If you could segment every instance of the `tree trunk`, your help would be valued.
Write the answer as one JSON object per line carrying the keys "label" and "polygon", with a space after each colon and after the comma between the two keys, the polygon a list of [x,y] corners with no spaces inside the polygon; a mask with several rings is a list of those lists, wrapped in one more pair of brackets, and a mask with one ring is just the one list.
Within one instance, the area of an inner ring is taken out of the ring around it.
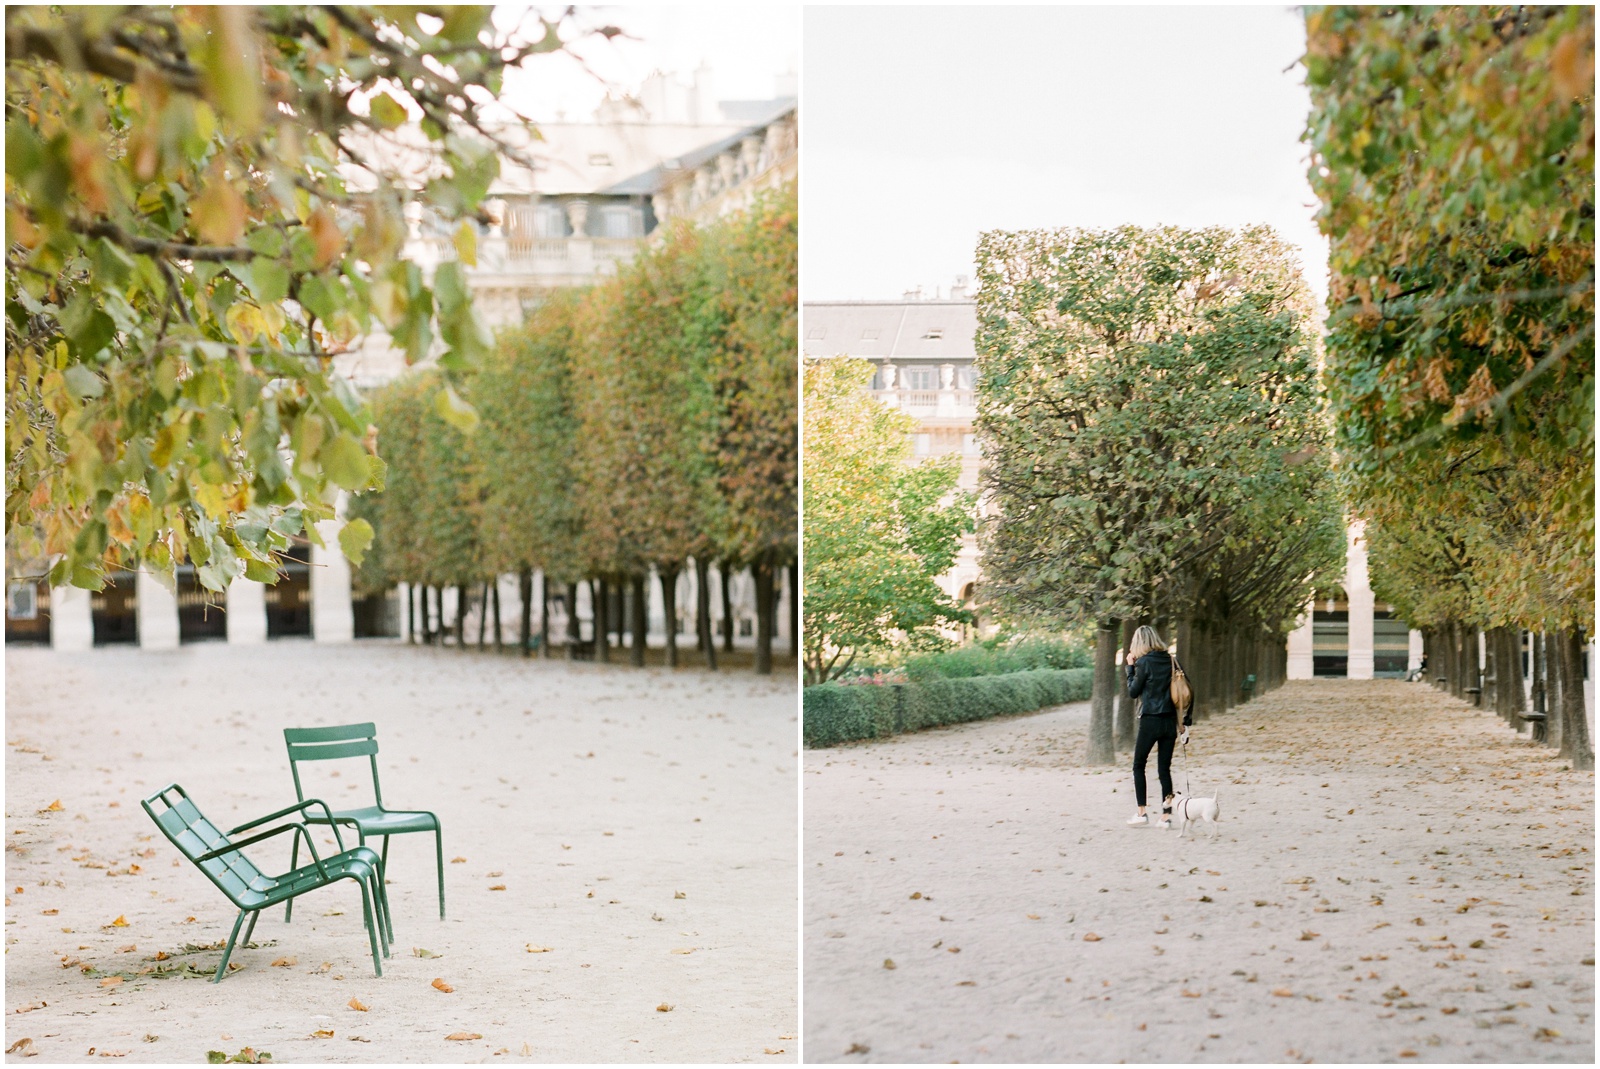
{"label": "tree trunk", "polygon": [[715,640],[712,631],[709,579],[709,562],[698,555],[695,559],[696,585],[696,623],[698,648],[704,653],[708,668],[713,671],[717,670]]}
{"label": "tree trunk", "polygon": [[1085,763],[1091,765],[1111,765],[1116,760],[1113,736],[1113,698],[1121,682],[1115,659],[1121,621],[1114,619],[1100,621],[1096,634],[1094,673],[1091,700],[1091,714]]}
{"label": "tree trunk", "polygon": [[497,653],[503,649],[503,634],[502,630],[500,588],[499,589],[498,577],[492,586],[493,612],[494,644]]}
{"label": "tree trunk", "polygon": [[798,665],[800,654],[800,592],[798,566],[797,562],[791,562],[787,567],[789,593],[790,655]]}
{"label": "tree trunk", "polygon": [[[1127,694],[1126,687],[1119,678],[1115,694],[1114,748],[1118,750],[1131,751],[1135,741],[1135,712],[1136,700]],[[1132,620],[1124,620],[1121,626],[1119,648],[1126,651],[1131,642],[1138,623]],[[1180,650],[1186,648],[1180,644]]]}
{"label": "tree trunk", "polygon": [[1584,632],[1582,628],[1564,628],[1556,634],[1558,649],[1557,663],[1560,676],[1561,703],[1560,714],[1562,733],[1559,755],[1570,760],[1575,771],[1594,771],[1594,752],[1588,730],[1584,691]]}
{"label": "tree trunk", "polygon": [[406,583],[407,593],[406,597],[407,607],[407,638],[408,644],[417,644],[417,638],[415,619],[415,584]]}
{"label": "tree trunk", "polygon": [[678,667],[677,634],[677,607],[676,602],[677,582],[681,567],[677,562],[665,567],[658,566],[658,576],[662,594],[665,640],[665,654],[667,666],[673,668]]}
{"label": "tree trunk", "polygon": [[[524,568],[519,573],[520,616],[519,621],[519,650],[522,657],[530,657],[533,576],[531,568]],[[541,576],[541,588],[545,585]]]}
{"label": "tree trunk", "polygon": [[464,583],[459,583],[457,587],[458,602],[455,623],[455,637],[458,650],[464,652],[466,648],[465,641],[465,623],[469,598],[468,586]]}
{"label": "tree trunk", "polygon": [[648,621],[647,612],[648,580],[647,575],[639,574],[631,578],[631,597],[632,635],[630,650],[630,663],[636,667],[643,667],[645,663]]}
{"label": "tree trunk", "polygon": [[591,581],[592,620],[594,658],[597,663],[609,663],[609,612],[607,583],[603,577]]}
{"label": "tree trunk", "polygon": [[479,651],[483,651],[486,647],[489,601],[490,581],[485,581],[480,601],[480,624],[477,643]]}
{"label": "tree trunk", "polygon": [[569,661],[576,657],[578,647],[581,643],[581,625],[577,610],[579,587],[578,582],[568,582],[566,586],[566,613],[567,631],[566,654]]}
{"label": "tree trunk", "polygon": [[[540,659],[547,660],[551,658],[550,611],[549,575],[541,568],[539,578],[540,602],[540,624],[539,641]],[[530,575],[530,596],[531,594],[531,573]]]}
{"label": "tree trunk", "polygon": [[755,659],[755,674],[769,676],[772,672],[772,636],[774,581],[774,568],[767,553],[763,553],[752,567],[754,576],[757,624]]}
{"label": "tree trunk", "polygon": [[731,582],[732,562],[724,560],[719,563],[721,596],[723,644],[724,652],[732,653],[734,649],[734,626],[731,597]]}

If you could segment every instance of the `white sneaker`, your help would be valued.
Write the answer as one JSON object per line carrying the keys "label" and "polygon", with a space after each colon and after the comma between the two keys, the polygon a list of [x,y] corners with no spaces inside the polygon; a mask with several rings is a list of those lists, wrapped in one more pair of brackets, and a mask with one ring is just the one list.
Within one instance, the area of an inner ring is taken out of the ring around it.
{"label": "white sneaker", "polygon": [[1143,814],[1138,814],[1133,817],[1129,818],[1126,823],[1131,826],[1146,825],[1150,822],[1147,815]]}
{"label": "white sneaker", "polygon": [[1160,820],[1155,826],[1161,829],[1170,829],[1171,825],[1171,820],[1169,818]]}

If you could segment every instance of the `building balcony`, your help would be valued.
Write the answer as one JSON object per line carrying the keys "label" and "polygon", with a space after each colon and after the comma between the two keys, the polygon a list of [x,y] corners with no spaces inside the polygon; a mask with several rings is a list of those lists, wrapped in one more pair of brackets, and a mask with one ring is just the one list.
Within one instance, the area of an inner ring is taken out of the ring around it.
{"label": "building balcony", "polygon": [[893,388],[872,391],[873,395],[885,404],[914,416],[970,419],[976,415],[975,391],[971,389],[948,388],[935,390],[905,389]]}
{"label": "building balcony", "polygon": [[[604,238],[587,236],[543,238],[491,234],[477,238],[477,266],[468,268],[469,275],[558,276],[609,274],[633,258],[642,243],[642,238]],[[407,241],[406,257],[429,271],[440,263],[456,260],[458,256],[454,240],[447,236],[422,236]]]}

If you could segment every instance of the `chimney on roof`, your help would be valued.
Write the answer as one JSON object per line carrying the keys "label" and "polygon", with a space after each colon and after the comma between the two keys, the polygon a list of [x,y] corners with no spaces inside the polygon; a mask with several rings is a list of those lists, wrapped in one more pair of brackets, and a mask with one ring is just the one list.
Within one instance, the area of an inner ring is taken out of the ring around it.
{"label": "chimney on roof", "polygon": [[918,284],[914,287],[906,290],[903,295],[903,299],[907,301],[921,301],[924,297],[921,285]]}
{"label": "chimney on roof", "polygon": [[969,279],[967,275],[963,274],[958,274],[955,278],[950,291],[950,299],[966,299],[968,295],[967,291],[969,284]]}

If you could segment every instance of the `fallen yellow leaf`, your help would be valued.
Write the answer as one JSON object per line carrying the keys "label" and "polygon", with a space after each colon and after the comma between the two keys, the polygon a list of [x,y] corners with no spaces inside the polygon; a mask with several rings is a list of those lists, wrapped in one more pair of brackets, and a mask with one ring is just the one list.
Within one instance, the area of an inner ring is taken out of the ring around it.
{"label": "fallen yellow leaf", "polygon": [[125,927],[129,926],[129,922],[127,922],[124,915],[120,915],[106,927]]}
{"label": "fallen yellow leaf", "polygon": [[368,1012],[369,1007],[353,996],[347,1004],[352,1010],[360,1012]]}
{"label": "fallen yellow leaf", "polygon": [[764,1053],[767,1055],[780,1055],[785,1053],[785,1048],[764,1048]]}
{"label": "fallen yellow leaf", "polygon": [[123,983],[123,978],[118,976],[112,976],[101,979],[99,987],[110,987]]}
{"label": "fallen yellow leaf", "polygon": [[457,864],[466,863],[467,859],[464,857],[458,857],[460,856],[452,858],[452,863]]}
{"label": "fallen yellow leaf", "polygon": [[529,943],[525,945],[527,953],[545,953],[550,952],[554,949],[548,946],[542,946]]}
{"label": "fallen yellow leaf", "polygon": [[1293,997],[1294,993],[1289,988],[1277,988],[1272,990],[1271,995],[1278,997]]}
{"label": "fallen yellow leaf", "polygon": [[656,1007],[657,1012],[671,1012],[674,1008],[674,1006],[663,1002]]}
{"label": "fallen yellow leaf", "polygon": [[1083,935],[1083,941],[1094,942],[1101,941],[1102,937],[1092,931]]}
{"label": "fallen yellow leaf", "polygon": [[28,1037],[19,1039],[6,1049],[5,1053],[10,1054],[16,1053],[26,1057],[36,1056],[39,1052],[34,1049],[34,1041]]}
{"label": "fallen yellow leaf", "polygon": [[897,968],[896,963],[891,959],[885,958],[883,964],[883,968],[887,970],[893,970]]}
{"label": "fallen yellow leaf", "polygon": [[695,948],[674,948],[669,952],[676,955],[688,955],[693,953]]}
{"label": "fallen yellow leaf", "polygon": [[507,889],[505,884],[496,884],[489,887],[489,891],[504,891]]}
{"label": "fallen yellow leaf", "polygon": [[271,966],[276,967],[291,967],[297,964],[297,957],[281,957],[271,962]]}
{"label": "fallen yellow leaf", "polygon": [[58,798],[38,812],[58,812],[63,810],[64,808],[60,800]]}
{"label": "fallen yellow leaf", "polygon": [[333,1038],[335,1034],[333,1030],[329,1029],[318,1029],[311,1034],[313,1038],[324,1039],[329,1039]]}
{"label": "fallen yellow leaf", "polygon": [[482,1038],[481,1034],[465,1032],[456,1032],[445,1036],[446,1040],[455,1041],[466,1041],[477,1040]]}
{"label": "fallen yellow leaf", "polygon": [[432,982],[431,986],[440,991],[446,993],[450,993],[454,991],[453,987],[441,978],[435,978]]}

